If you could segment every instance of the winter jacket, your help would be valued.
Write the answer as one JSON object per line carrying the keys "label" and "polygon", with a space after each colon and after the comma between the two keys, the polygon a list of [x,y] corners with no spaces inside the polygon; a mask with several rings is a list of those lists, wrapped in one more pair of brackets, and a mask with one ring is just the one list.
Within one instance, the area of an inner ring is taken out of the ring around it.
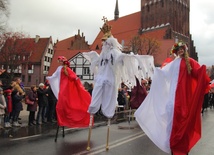
{"label": "winter jacket", "polygon": [[12,96],[13,110],[18,111],[22,111],[23,110],[23,106],[21,100],[22,102],[23,96],[19,95],[17,90],[15,90],[13,91],[11,96]]}
{"label": "winter jacket", "polygon": [[38,105],[41,106],[48,106],[48,99],[46,93],[47,95],[47,89],[43,89],[39,88],[37,91],[38,99]]}
{"label": "winter jacket", "polygon": [[31,90],[28,95],[28,97],[30,101],[34,101],[34,104],[32,105],[28,105],[27,107],[27,111],[37,111],[37,99],[36,101],[37,96],[37,92],[32,90]]}

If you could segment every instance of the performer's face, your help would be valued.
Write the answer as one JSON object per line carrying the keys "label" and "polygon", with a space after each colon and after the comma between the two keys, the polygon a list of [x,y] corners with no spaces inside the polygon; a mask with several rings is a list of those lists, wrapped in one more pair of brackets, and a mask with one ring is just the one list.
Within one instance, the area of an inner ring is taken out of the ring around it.
{"label": "performer's face", "polygon": [[58,63],[61,65],[63,65],[63,61],[62,60],[58,60]]}
{"label": "performer's face", "polygon": [[181,57],[185,56],[184,55],[184,50],[181,46],[178,50],[177,55]]}

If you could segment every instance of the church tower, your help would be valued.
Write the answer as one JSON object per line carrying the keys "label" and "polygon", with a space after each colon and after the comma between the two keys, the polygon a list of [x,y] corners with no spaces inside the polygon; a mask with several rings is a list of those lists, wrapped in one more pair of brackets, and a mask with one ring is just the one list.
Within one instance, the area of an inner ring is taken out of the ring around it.
{"label": "church tower", "polygon": [[114,15],[114,20],[117,20],[119,17],[119,11],[118,4],[118,0],[116,0],[115,10]]}
{"label": "church tower", "polygon": [[174,31],[173,35],[174,37],[179,35],[180,34],[184,36],[189,37],[190,33],[189,22],[190,2],[190,0],[141,0],[141,26],[142,30],[145,29],[145,30],[149,28],[154,28],[169,24],[171,26],[173,33]]}

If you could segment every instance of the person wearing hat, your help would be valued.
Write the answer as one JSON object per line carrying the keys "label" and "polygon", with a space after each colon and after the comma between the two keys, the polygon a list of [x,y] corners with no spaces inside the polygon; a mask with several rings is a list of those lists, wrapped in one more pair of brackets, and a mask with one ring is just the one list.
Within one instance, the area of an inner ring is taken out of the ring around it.
{"label": "person wearing hat", "polygon": [[206,66],[204,65],[200,66],[198,62],[188,56],[188,47],[182,40],[172,46],[172,53],[177,57],[173,60],[161,68],[155,68],[154,76],[153,77],[150,91],[145,99],[135,113],[136,120],[142,129],[155,144],[162,150],[167,153],[171,153],[173,155],[184,155],[188,154],[194,145],[198,142],[201,137],[201,110],[205,92],[210,80],[206,73]]}
{"label": "person wearing hat", "polygon": [[83,86],[80,80],[70,67],[70,64],[66,57],[62,56],[59,56],[58,59],[59,65],[55,72],[54,71],[53,75],[46,78],[49,82],[51,88],[54,94],[57,99],[56,107],[57,119],[58,126],[64,126],[73,128],[74,127],[87,127],[89,123],[90,117],[89,113],[87,111],[88,108],[91,100],[91,96]]}

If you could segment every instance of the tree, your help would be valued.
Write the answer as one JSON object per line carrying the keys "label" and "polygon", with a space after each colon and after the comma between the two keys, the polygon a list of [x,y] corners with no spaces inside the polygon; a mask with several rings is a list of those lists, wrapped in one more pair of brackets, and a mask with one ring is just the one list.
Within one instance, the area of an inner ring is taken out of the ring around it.
{"label": "tree", "polygon": [[141,53],[142,55],[142,40],[139,35],[135,36],[130,40],[130,45],[131,51],[135,54]]}
{"label": "tree", "polygon": [[4,32],[7,21],[9,14],[8,4],[8,0],[0,0],[0,33]]}
{"label": "tree", "polygon": [[34,40],[28,37],[27,38],[25,34],[18,32],[5,32],[0,35],[0,67],[1,69],[5,69],[7,73],[10,73],[9,81],[10,83],[13,78],[15,73],[17,73],[21,74],[22,72],[22,68],[23,66],[27,66],[29,58],[34,48]]}
{"label": "tree", "polygon": [[154,38],[149,37],[145,35],[144,36],[136,35],[138,36],[134,36],[130,41],[130,48],[131,48],[133,53],[135,54],[139,54],[152,55],[157,52],[160,47],[160,45],[158,41]]}

